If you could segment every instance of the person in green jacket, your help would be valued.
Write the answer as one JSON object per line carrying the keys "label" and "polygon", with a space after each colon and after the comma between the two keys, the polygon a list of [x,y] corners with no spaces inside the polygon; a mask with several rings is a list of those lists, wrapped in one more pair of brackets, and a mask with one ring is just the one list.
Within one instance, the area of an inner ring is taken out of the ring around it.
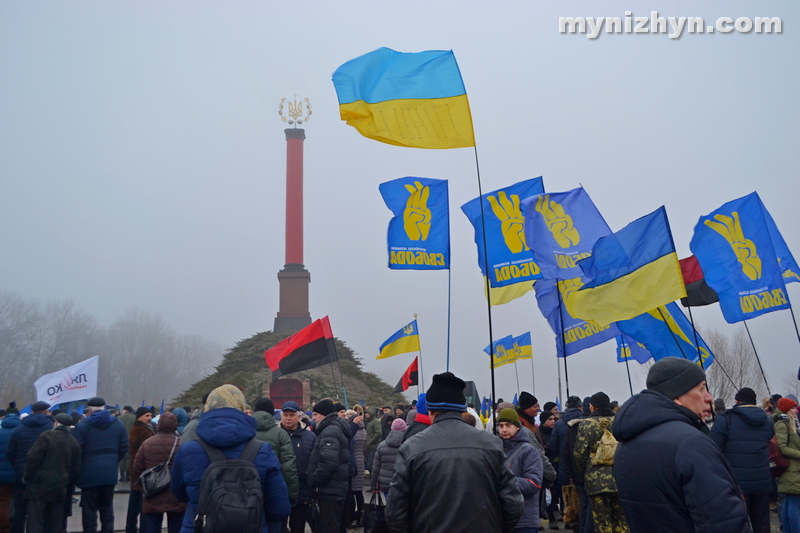
{"label": "person in green jacket", "polygon": [[375,453],[378,446],[382,440],[382,433],[380,417],[377,414],[375,408],[371,407],[365,410],[366,430],[367,438],[365,447],[366,457],[366,462],[365,467],[366,471],[372,472],[372,466]]}
{"label": "person in green jacket", "polygon": [[296,460],[289,435],[278,426],[273,415],[275,410],[273,401],[269,398],[262,398],[257,401],[253,415],[257,425],[256,439],[271,445],[282,466],[282,471],[291,502],[296,501],[299,493],[299,483],[296,466]]}
{"label": "person in green jacket", "polygon": [[781,511],[782,532],[787,533],[800,533],[800,437],[797,432],[796,426],[797,414],[797,402],[789,398],[781,398],[777,403],[777,409],[773,415],[775,422],[775,436],[779,446],[781,454],[789,460],[788,470],[778,478],[778,493],[786,495]]}

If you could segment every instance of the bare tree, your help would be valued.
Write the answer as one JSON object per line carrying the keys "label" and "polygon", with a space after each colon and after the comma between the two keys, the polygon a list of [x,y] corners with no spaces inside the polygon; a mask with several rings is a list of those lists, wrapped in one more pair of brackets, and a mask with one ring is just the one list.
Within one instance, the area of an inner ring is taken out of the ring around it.
{"label": "bare tree", "polygon": [[766,385],[755,354],[745,332],[740,328],[732,336],[726,336],[714,329],[703,333],[703,337],[714,355],[715,361],[707,371],[707,381],[710,394],[715,398],[722,398],[727,406],[731,406],[734,402],[735,393],[741,388],[748,387],[754,390],[758,398],[764,398],[768,396]]}

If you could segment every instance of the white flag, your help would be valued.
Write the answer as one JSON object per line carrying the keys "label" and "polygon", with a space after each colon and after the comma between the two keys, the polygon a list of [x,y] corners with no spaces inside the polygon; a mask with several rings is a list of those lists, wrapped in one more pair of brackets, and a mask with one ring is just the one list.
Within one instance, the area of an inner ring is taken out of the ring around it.
{"label": "white flag", "polygon": [[52,405],[87,399],[97,395],[98,355],[69,367],[38,378],[34,384],[37,392],[37,401],[46,401]]}

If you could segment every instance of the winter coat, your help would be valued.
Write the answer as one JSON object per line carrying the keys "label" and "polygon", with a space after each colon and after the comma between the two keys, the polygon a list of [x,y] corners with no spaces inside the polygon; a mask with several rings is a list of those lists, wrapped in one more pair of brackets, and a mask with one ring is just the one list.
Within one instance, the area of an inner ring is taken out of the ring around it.
{"label": "winter coat", "polygon": [[366,440],[366,450],[375,450],[382,440],[381,421],[377,416],[374,408],[370,408],[366,411],[371,414],[371,417],[366,424],[367,442]]}
{"label": "winter coat", "polygon": [[80,488],[109,485],[116,485],[118,478],[118,464],[129,450],[128,436],[122,423],[111,415],[108,411],[103,410],[94,412],[80,421],[74,429],[73,434],[81,448],[81,468],[76,485]]}
{"label": "winter coat", "polygon": [[12,461],[8,458],[6,454],[11,435],[16,427],[20,425],[21,421],[17,414],[9,414],[0,423],[0,484],[7,484],[14,483],[15,479],[15,470]]}
{"label": "winter coat", "polygon": [[416,417],[408,426],[404,434],[403,441],[404,442],[413,436],[421,432],[427,428],[430,427],[431,423],[430,416],[428,415],[417,413]]}
{"label": "winter coat", "polygon": [[443,410],[436,418],[434,423],[421,434],[416,435],[404,442],[399,450],[385,511],[386,520],[391,532],[431,533],[435,532],[450,533],[464,530],[467,523],[470,531],[485,533],[510,533],[522,516],[524,502],[516,479],[508,467],[501,442],[494,436],[467,425],[459,412]]}
{"label": "winter coat", "polygon": [[129,434],[136,420],[135,414],[126,411],[122,414],[118,418],[123,424],[126,430],[126,434]]}
{"label": "winter coat", "polygon": [[795,430],[793,433],[788,425],[794,423],[786,414],[780,414],[777,418],[774,425],[776,439],[780,448],[781,454],[789,460],[789,466],[787,471],[782,474],[778,480],[778,493],[789,494],[795,495],[800,494],[800,437]]}
{"label": "winter coat", "polygon": [[[211,446],[219,449],[228,458],[238,458],[249,441],[256,436],[256,420],[235,408],[224,407],[210,410],[202,414],[197,425],[197,436]],[[180,533],[193,533],[201,482],[204,473],[210,464],[210,460],[201,443],[196,440],[184,444],[177,450],[171,474],[171,490],[178,500],[188,503]],[[281,465],[270,444],[262,443],[254,464],[261,478],[266,520],[270,522],[283,521],[289,514],[291,509],[286,486],[282,474]],[[262,532],[266,532],[266,522],[262,522]]]}
{"label": "winter coat", "polygon": [[51,416],[43,413],[35,413],[24,418],[11,434],[6,452],[6,456],[10,462],[14,467],[16,480],[22,479],[27,458],[27,454],[39,436],[47,430],[53,429],[54,420]]}
{"label": "winter coat", "polygon": [[133,475],[133,463],[140,447],[146,440],[152,437],[155,433],[149,423],[144,423],[138,420],[136,420],[129,434],[129,454],[131,458],[130,467],[130,484],[131,490],[142,491],[141,486],[137,484],[138,478],[138,474]]}
{"label": "winter coat", "polygon": [[184,445],[189,442],[197,439],[197,428],[200,419],[203,413],[199,411],[192,414],[189,419],[181,435],[181,445]]}
{"label": "winter coat", "polygon": [[611,430],[618,442],[613,470],[621,502],[631,533],[643,532],[650,533],[684,532],[707,533],[751,533],[751,529],[741,493],[735,483],[732,472],[721,451],[705,433],[707,427],[695,413],[657,392],[645,390],[627,400],[615,417]]}
{"label": "winter coat", "polygon": [[71,501],[75,483],[80,469],[81,453],[79,445],[66,426],[60,425],[56,428],[42,433],[28,452],[24,475],[25,490],[24,494],[25,498],[54,503]]}
{"label": "winter coat", "polygon": [[351,481],[351,492],[360,492],[364,490],[365,453],[366,439],[366,431],[363,422],[357,425],[355,434],[352,439],[352,446],[355,456],[355,475]]}
{"label": "winter coat", "polygon": [[380,491],[388,492],[394,471],[394,466],[398,450],[403,442],[404,431],[392,431],[389,435],[377,448],[373,461],[373,471],[371,475],[370,489],[374,491],[380,487]]}
{"label": "winter coat", "polygon": [[308,482],[308,465],[311,453],[317,438],[314,432],[309,430],[307,424],[301,420],[295,430],[291,431],[285,428],[282,429],[289,435],[292,447],[296,460],[296,467],[299,484],[298,502],[306,503],[311,501],[311,493]]}
{"label": "winter coat", "polygon": [[189,416],[185,409],[178,407],[180,408],[175,408],[172,412],[176,417],[178,422],[177,431],[180,436],[182,434],[189,420]]}
{"label": "winter coat", "polygon": [[599,442],[604,433],[603,426],[610,430],[614,417],[614,411],[610,409],[596,409],[589,418],[579,420],[575,446],[573,452],[573,471],[583,477],[585,490],[588,495],[595,495],[603,493],[617,493],[617,489],[613,474],[613,465],[592,465],[592,459],[599,446]]}
{"label": "winter coat", "polygon": [[386,439],[391,431],[391,425],[395,419],[394,415],[390,414],[385,414],[381,419],[381,429],[382,435],[381,439],[382,441]]}
{"label": "winter coat", "polygon": [[735,404],[733,408],[727,410],[717,418],[710,432],[710,436],[722,451],[734,474],[734,478],[744,494],[762,494],[771,492],[773,484],[769,466],[769,457],[768,444],[775,431],[774,424],[764,410],[754,405]]}
{"label": "winter coat", "polygon": [[539,453],[543,463],[543,477],[547,482],[552,483],[556,481],[557,477],[557,473],[555,469],[548,458],[547,458],[545,450],[537,438],[536,434],[523,425],[519,431],[526,434],[527,442],[529,442]]}
{"label": "winter coat", "polygon": [[296,459],[292,447],[291,439],[287,433],[279,428],[272,414],[264,411],[256,411],[253,415],[257,425],[256,439],[270,444],[278,457],[281,464],[284,480],[287,486],[289,493],[290,500],[295,501],[297,498],[299,490],[299,484],[297,474]]}
{"label": "winter coat", "polygon": [[346,499],[349,495],[350,428],[346,421],[342,419],[334,412],[326,416],[318,425],[316,430],[317,438],[309,458],[308,471],[309,486],[312,493],[317,495],[320,499],[342,501]]}
{"label": "winter coat", "polygon": [[521,429],[511,439],[501,439],[506,457],[509,461],[509,466],[517,481],[524,500],[524,511],[522,517],[515,528],[538,528],[540,523],[539,503],[543,477],[543,471],[542,454],[532,446],[531,433]]}
{"label": "winter coat", "polygon": [[[169,462],[169,469],[173,466],[180,443],[180,438],[177,434],[178,421],[174,413],[166,413],[160,417],[156,434],[142,443],[135,457],[131,470],[131,478],[139,479],[142,472],[163,463]],[[143,498],[143,513],[148,514],[175,512],[185,512],[186,504],[178,500],[171,491],[167,490],[149,498]],[[172,451],[172,458],[169,457]]]}
{"label": "winter coat", "polygon": [[580,418],[583,411],[579,408],[569,408],[564,411],[561,419],[556,421],[549,441],[546,450],[548,457],[551,457],[558,462],[558,485],[568,485],[572,476],[571,465],[571,453],[562,457],[562,449],[566,449],[565,446],[569,428],[568,424],[571,420]]}

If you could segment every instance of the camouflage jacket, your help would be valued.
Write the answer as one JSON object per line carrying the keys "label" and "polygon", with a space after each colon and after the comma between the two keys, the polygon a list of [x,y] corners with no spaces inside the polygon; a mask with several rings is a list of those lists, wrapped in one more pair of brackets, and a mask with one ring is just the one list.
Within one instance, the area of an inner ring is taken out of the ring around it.
{"label": "camouflage jacket", "polygon": [[573,468],[579,472],[583,472],[585,480],[584,486],[587,494],[592,495],[603,493],[618,493],[613,474],[613,465],[592,465],[592,458],[598,447],[599,442],[603,434],[603,426],[607,424],[609,430],[613,421],[613,410],[597,409],[589,418],[570,421],[579,424],[576,442],[573,454]]}

